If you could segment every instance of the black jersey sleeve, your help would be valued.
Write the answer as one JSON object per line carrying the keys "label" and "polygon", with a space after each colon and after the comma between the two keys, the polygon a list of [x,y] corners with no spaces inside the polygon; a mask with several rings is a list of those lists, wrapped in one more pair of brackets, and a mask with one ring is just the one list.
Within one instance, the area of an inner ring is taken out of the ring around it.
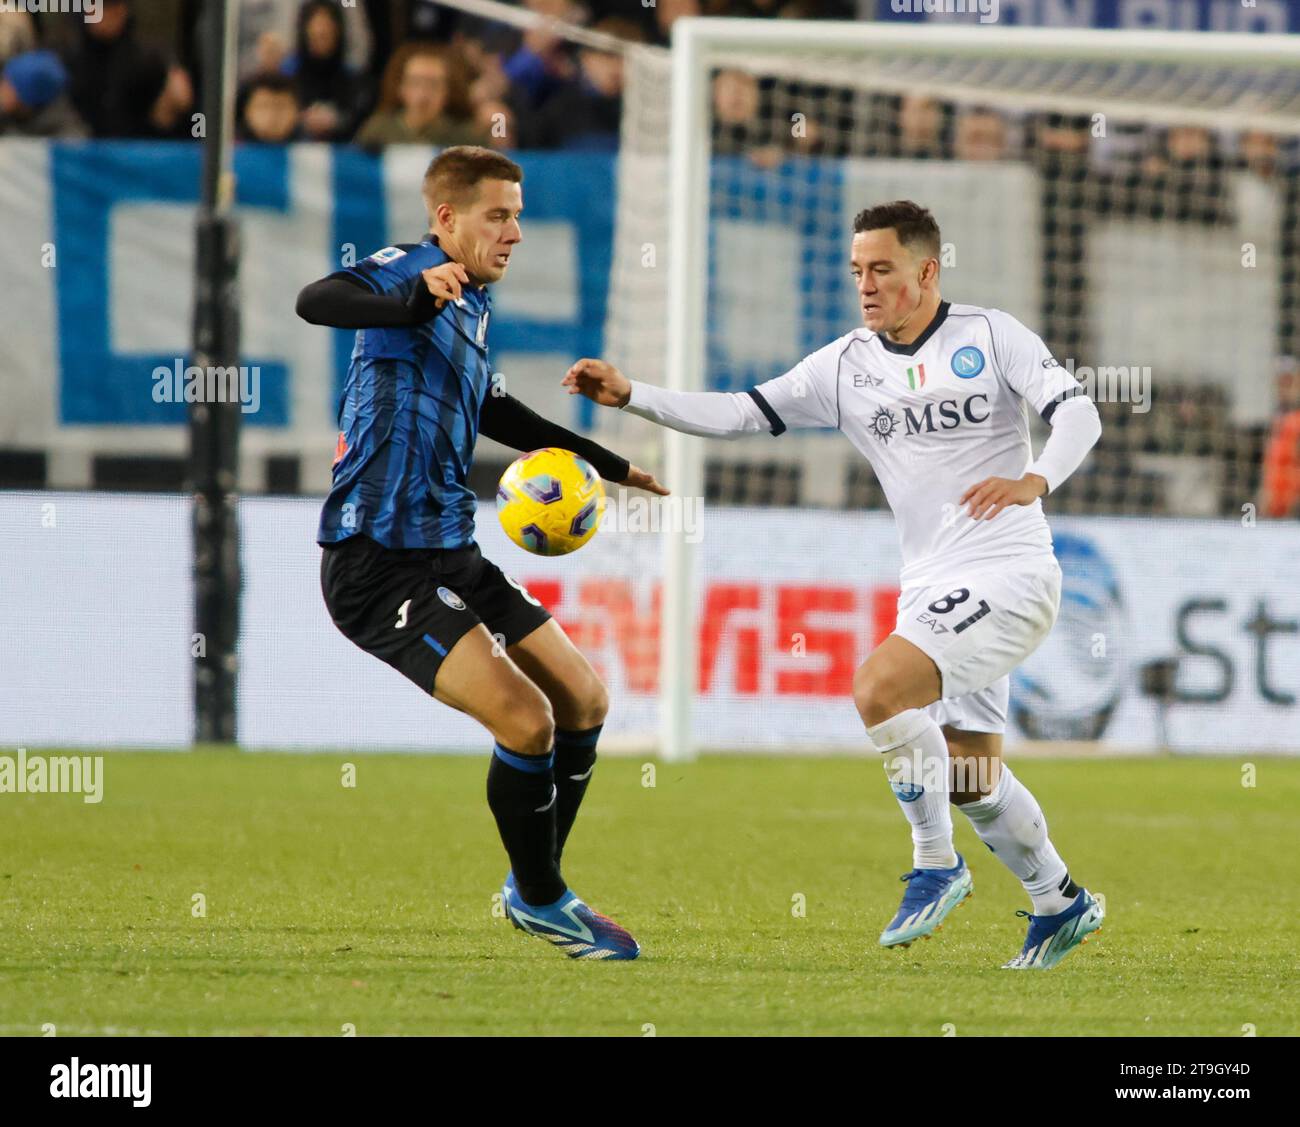
{"label": "black jersey sleeve", "polygon": [[587,460],[603,479],[622,483],[628,476],[631,465],[628,461],[595,442],[540,416],[516,399],[508,395],[494,395],[489,391],[480,410],[479,433],[520,451],[528,451],[545,447],[556,447],[570,451]]}
{"label": "black jersey sleeve", "polygon": [[344,329],[411,327],[426,322],[438,313],[437,300],[422,283],[414,286],[406,299],[393,294],[372,292],[356,275],[346,272],[338,272],[310,284],[300,291],[296,304],[296,314],[310,323]]}

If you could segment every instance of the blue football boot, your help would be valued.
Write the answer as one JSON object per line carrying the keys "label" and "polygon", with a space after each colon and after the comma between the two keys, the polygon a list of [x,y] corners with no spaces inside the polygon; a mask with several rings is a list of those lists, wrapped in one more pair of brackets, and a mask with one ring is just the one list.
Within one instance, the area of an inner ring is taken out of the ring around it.
{"label": "blue football boot", "polygon": [[882,947],[906,947],[919,938],[928,938],[932,932],[940,929],[946,916],[973,893],[973,882],[963,857],[957,854],[957,865],[950,869],[914,869],[899,878],[908,884],[896,915],[880,936],[879,942]]}
{"label": "blue football boot", "polygon": [[521,900],[511,872],[503,885],[503,901],[507,916],[515,927],[527,933],[547,940],[575,959],[600,959],[629,960],[639,957],[640,948],[635,939],[620,925],[590,908],[568,889],[561,898],[551,905],[541,906],[528,905]]}
{"label": "blue football boot", "polygon": [[1022,910],[1015,913],[1029,920],[1028,932],[1022,952],[1004,965],[1002,969],[1049,969],[1064,959],[1069,952],[1086,942],[1089,934],[1100,930],[1105,915],[1101,905],[1086,889],[1081,889],[1074,901],[1062,912],[1050,915],[1036,916]]}

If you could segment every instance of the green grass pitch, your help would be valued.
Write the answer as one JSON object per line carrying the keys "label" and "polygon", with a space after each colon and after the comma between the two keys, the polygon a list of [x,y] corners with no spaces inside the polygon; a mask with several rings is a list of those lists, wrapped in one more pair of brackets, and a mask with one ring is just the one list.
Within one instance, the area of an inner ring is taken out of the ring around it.
{"label": "green grass pitch", "polygon": [[[319,1035],[466,1034],[689,1035],[712,1034],[1198,1035],[1297,1034],[1295,929],[1300,887],[1294,876],[1300,761],[1258,758],[1256,786],[1243,787],[1241,760],[1019,760],[1015,770],[1041,800],[1057,844],[1079,880],[1108,898],[1105,931],[1051,972],[1015,973],[998,969],[1023,942],[1023,892],[957,814],[957,843],[972,865],[976,894],[935,938],[905,950],[881,951],[875,939],[896,908],[911,855],[907,830],[876,762],[849,759],[707,758],[693,765],[658,764],[652,788],[639,761],[603,757],[566,857],[566,878],[577,893],[630,928],[644,947],[635,964],[575,963],[493,915],[493,899],[507,866],[486,806],[483,757],[354,756],[356,787],[342,786],[344,756],[201,753],[107,753],[103,803],[90,806],[74,795],[0,795],[0,1034],[37,1036],[48,1022],[60,1033]],[[206,897],[206,915],[195,915],[193,895]]]}

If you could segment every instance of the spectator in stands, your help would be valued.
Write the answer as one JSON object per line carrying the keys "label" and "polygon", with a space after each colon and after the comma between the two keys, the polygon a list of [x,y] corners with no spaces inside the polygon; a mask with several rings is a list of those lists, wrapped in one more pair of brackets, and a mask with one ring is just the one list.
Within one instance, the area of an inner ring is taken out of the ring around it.
{"label": "spectator in stands", "polygon": [[385,72],[381,104],[362,127],[355,140],[359,145],[374,149],[390,144],[411,143],[441,146],[482,143],[486,140],[472,119],[468,96],[469,81],[458,53],[438,45],[416,43],[405,45],[396,52]]}
{"label": "spectator in stands", "polygon": [[1279,359],[1277,377],[1277,414],[1274,419],[1265,451],[1262,468],[1260,506],[1262,515],[1274,518],[1300,518],[1300,360],[1290,357]]}
{"label": "spectator in stands", "polygon": [[282,71],[293,79],[298,103],[302,107],[301,126],[304,136],[311,140],[327,141],[349,139],[366,110],[364,84],[348,65],[345,57],[346,31],[341,11],[333,0],[309,0],[300,8],[295,53],[286,60]]}
{"label": "spectator in stands", "polygon": [[[238,22],[237,67],[240,80],[245,81],[257,75],[278,72],[283,68],[293,49],[295,27],[301,27],[300,10],[304,0],[238,0],[239,16]],[[360,0],[344,4],[336,2],[331,4],[347,27],[344,60],[353,73],[364,73],[369,66],[373,44],[371,12],[377,10],[378,5]],[[189,19],[198,34],[202,34],[197,3]]]}
{"label": "spectator in stands", "polygon": [[[622,105],[623,79],[623,57],[618,53],[583,47],[579,53],[580,73],[578,79],[556,92],[526,124],[523,133],[524,147],[576,149],[599,151],[615,151],[618,145]],[[607,17],[594,25],[593,30],[631,42],[640,42],[642,37],[637,23],[618,17]]]}
{"label": "spectator in stands", "polygon": [[1032,125],[1033,149],[1037,152],[1059,160],[1086,160],[1091,144],[1091,119],[1085,115],[1067,115],[1059,113],[1049,113],[1040,116]]}
{"label": "spectator in stands", "polygon": [[241,140],[273,144],[282,144],[299,138],[301,130],[301,110],[294,84],[286,75],[260,75],[251,80],[241,93],[237,133]]}
{"label": "spectator in stands", "polygon": [[115,135],[115,127],[134,93],[126,88],[132,81],[133,72],[142,59],[143,49],[136,39],[129,0],[103,0],[99,20],[94,22],[79,21],[79,39],[65,60],[71,79],[70,95],[77,112],[97,137]]}
{"label": "spectator in stands", "polygon": [[467,70],[473,77],[470,84],[469,97],[471,104],[477,109],[485,102],[509,102],[513,106],[518,100],[518,91],[514,90],[504,67],[505,59],[501,54],[493,51],[477,38],[465,35],[457,35],[455,49],[461,53]]}
{"label": "spectator in stands", "polygon": [[0,136],[15,136],[57,138],[83,138],[89,133],[67,97],[68,76],[58,56],[50,50],[25,52],[9,59],[0,75]]}
{"label": "spectator in stands", "polygon": [[1223,179],[1225,164],[1214,137],[1208,129],[1198,126],[1179,125],[1170,128],[1155,137],[1152,150],[1143,158],[1142,171],[1154,217],[1215,224],[1227,218],[1228,194]]}
{"label": "spectator in stands", "polygon": [[671,42],[671,29],[676,20],[685,17],[693,17],[701,15],[700,0],[657,0],[654,10],[658,34],[658,43],[663,46],[669,46]]}
{"label": "spectator in stands", "polygon": [[[513,89],[515,103],[526,113],[540,108],[555,94],[573,80],[576,73],[569,45],[565,40],[544,29],[530,29],[524,32],[520,46],[505,59],[502,68]],[[582,23],[582,12],[574,7],[570,0],[526,0],[526,7],[539,14],[573,23]]]}
{"label": "spectator in stands", "polygon": [[1241,134],[1237,143],[1237,157],[1239,166],[1263,179],[1271,180],[1278,176],[1282,164],[1278,139],[1276,134],[1263,130],[1248,130]]}
{"label": "spectator in stands", "polygon": [[765,112],[763,93],[755,76],[747,71],[727,68],[714,75],[712,86],[712,149],[718,156],[745,155],[761,167],[770,167],[781,159],[782,149],[776,139],[773,115]]}
{"label": "spectator in stands", "polygon": [[920,94],[904,94],[899,101],[897,120],[897,156],[909,159],[938,159],[946,156],[948,124],[951,111],[934,98]]}
{"label": "spectator in stands", "polygon": [[965,108],[958,114],[955,127],[953,148],[955,159],[966,161],[996,161],[1004,159],[1009,153],[1007,124],[1000,114],[991,109],[980,107]]}
{"label": "spectator in stands", "polygon": [[130,72],[119,87],[118,100],[103,123],[104,135],[114,137],[165,140],[188,140],[193,138],[191,112],[194,102],[193,85],[185,69],[162,53],[148,48],[141,48],[136,55]]}
{"label": "spectator in stands", "polygon": [[38,44],[33,18],[29,12],[20,9],[0,12],[0,65],[19,54],[35,50]]}

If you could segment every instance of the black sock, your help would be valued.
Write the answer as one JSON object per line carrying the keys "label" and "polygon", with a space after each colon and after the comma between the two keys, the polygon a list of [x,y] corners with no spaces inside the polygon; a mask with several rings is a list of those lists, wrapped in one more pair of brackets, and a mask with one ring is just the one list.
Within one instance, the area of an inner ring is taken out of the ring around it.
{"label": "black sock", "polygon": [[1058,891],[1063,895],[1072,898],[1077,897],[1080,889],[1067,872],[1066,876],[1058,887]]}
{"label": "black sock", "polygon": [[510,861],[519,895],[525,903],[536,906],[553,904],[564,894],[565,886],[558,867],[556,841],[556,790],[552,765],[554,756],[520,756],[496,743],[488,772],[487,787],[488,802]]}
{"label": "black sock", "polygon": [[597,756],[596,746],[603,724],[581,731],[555,729],[555,751],[554,774],[557,791],[556,816],[557,844],[557,862],[563,849],[588,786]]}

